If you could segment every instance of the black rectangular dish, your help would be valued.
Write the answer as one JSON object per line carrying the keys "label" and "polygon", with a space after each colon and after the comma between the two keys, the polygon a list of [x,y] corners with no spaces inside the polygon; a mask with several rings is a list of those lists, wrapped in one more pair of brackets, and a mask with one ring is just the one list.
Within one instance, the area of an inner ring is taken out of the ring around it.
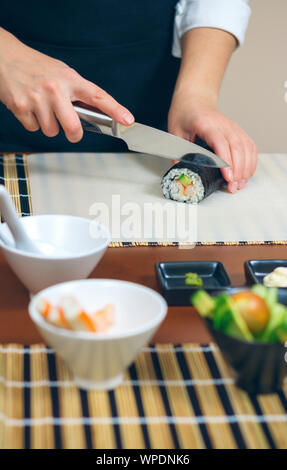
{"label": "black rectangular dish", "polygon": [[[230,279],[222,263],[215,261],[189,261],[185,262],[168,262],[156,263],[155,268],[160,290],[170,306],[185,306],[190,305],[190,295],[200,288],[209,291],[216,291],[225,290],[231,287]],[[194,287],[185,284],[185,274],[189,272],[197,273],[203,280],[203,285],[200,287]]]}
{"label": "black rectangular dish", "polygon": [[267,260],[252,260],[246,261],[244,265],[246,278],[248,284],[263,283],[263,278],[268,274],[272,272],[275,268],[282,267],[287,267],[287,260],[279,259],[280,260],[274,259],[269,259]]}
{"label": "black rectangular dish", "polygon": [[[263,278],[268,274],[272,272],[275,268],[280,267],[287,267],[287,259],[270,259],[266,260],[249,260],[244,263],[245,274],[248,285],[259,284],[263,284]],[[278,291],[280,302],[287,305],[287,288],[279,288]]]}

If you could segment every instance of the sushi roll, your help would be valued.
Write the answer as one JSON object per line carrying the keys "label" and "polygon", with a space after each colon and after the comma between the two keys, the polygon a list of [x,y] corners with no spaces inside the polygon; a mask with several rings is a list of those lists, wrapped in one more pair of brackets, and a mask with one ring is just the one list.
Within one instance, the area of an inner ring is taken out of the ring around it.
{"label": "sushi roll", "polygon": [[165,197],[173,200],[193,204],[198,203],[223,186],[225,182],[219,169],[207,167],[199,167],[193,164],[192,161],[197,154],[191,154],[184,157],[186,161],[190,159],[191,163],[181,162],[176,164],[166,172],[161,181],[162,190]]}

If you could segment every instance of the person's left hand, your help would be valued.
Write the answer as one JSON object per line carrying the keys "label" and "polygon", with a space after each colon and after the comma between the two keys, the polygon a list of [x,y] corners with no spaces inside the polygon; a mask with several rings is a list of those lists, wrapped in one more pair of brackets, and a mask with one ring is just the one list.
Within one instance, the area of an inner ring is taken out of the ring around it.
{"label": "person's left hand", "polygon": [[197,135],[206,142],[214,151],[219,156],[229,163],[230,167],[222,169],[222,174],[227,182],[227,187],[228,191],[233,193],[243,188],[256,169],[257,163],[257,149],[255,144],[252,140],[238,125],[218,111],[216,105],[209,99],[205,97],[200,97],[186,92],[175,92],[169,112],[168,121],[168,129],[170,133],[194,142]]}

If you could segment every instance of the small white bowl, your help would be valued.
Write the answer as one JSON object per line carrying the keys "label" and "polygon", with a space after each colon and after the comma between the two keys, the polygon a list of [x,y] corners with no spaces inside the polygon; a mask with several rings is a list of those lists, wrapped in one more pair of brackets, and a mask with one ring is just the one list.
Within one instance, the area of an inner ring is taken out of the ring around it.
{"label": "small white bowl", "polygon": [[[149,341],[164,318],[167,311],[167,304],[161,295],[149,288],[134,283],[117,280],[97,279],[92,279],[65,283],[50,287],[35,295],[29,305],[29,314],[44,339],[67,364],[72,372],[76,383],[80,388],[87,389],[109,390],[115,388],[122,380],[125,369],[131,364],[142,347]],[[115,323],[107,333],[94,333],[70,330],[59,328],[48,323],[38,311],[37,306],[39,299],[43,297],[56,306],[60,299],[66,295],[73,295],[88,312],[101,308],[108,303],[113,303],[115,307]]]}
{"label": "small white bowl", "polygon": [[14,247],[13,238],[6,223],[0,225],[0,232],[11,242],[11,246],[6,245],[0,239],[0,245],[7,262],[20,280],[33,295],[44,288],[61,282],[86,278],[93,270],[103,255],[110,242],[111,238],[107,228],[88,219],[66,215],[41,215],[20,218],[28,234],[43,250],[43,255],[23,251]]}

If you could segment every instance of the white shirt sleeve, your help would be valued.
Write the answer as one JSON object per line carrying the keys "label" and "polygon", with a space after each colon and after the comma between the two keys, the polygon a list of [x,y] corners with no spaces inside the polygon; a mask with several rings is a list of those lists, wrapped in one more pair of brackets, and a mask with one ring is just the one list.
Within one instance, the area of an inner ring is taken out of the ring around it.
{"label": "white shirt sleeve", "polygon": [[181,38],[185,32],[191,29],[199,27],[211,27],[221,29],[231,33],[236,37],[239,44],[243,43],[251,11],[248,4],[250,0],[179,0],[176,6],[175,22],[174,27],[174,37],[172,49],[172,54],[176,57],[181,57]]}

